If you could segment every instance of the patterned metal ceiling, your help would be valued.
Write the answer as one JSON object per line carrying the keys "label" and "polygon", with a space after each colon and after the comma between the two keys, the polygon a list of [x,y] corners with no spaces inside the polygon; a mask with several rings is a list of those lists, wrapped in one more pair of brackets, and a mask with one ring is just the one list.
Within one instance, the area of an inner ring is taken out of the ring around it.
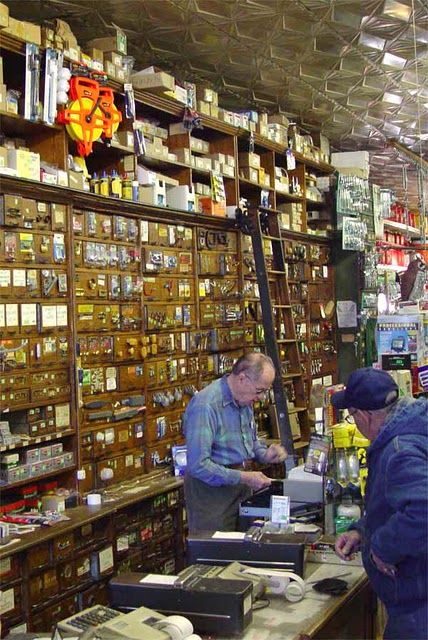
{"label": "patterned metal ceiling", "polygon": [[[178,79],[208,80],[219,92],[221,105],[235,107],[251,103],[269,111],[282,110],[298,121],[306,130],[321,129],[339,150],[370,149],[379,162],[388,139],[396,139],[420,156],[427,157],[428,145],[428,5],[426,0],[91,0],[21,0],[8,2],[12,14],[27,19],[61,17],[68,21],[80,41],[108,34],[111,24],[119,25],[128,35],[129,53],[136,58],[136,68],[156,64],[172,71]],[[401,171],[394,168],[389,177],[401,184]],[[386,156],[394,166],[396,153],[388,150]],[[412,171],[409,165],[409,185],[413,185]]]}

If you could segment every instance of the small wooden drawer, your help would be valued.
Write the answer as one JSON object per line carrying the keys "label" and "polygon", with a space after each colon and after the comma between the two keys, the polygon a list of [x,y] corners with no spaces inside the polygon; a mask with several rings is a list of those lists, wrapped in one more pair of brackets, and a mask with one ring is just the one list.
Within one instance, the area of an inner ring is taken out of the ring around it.
{"label": "small wooden drawer", "polygon": [[82,583],[87,582],[91,577],[91,558],[89,552],[76,558],[75,563],[75,567],[76,583]]}
{"label": "small wooden drawer", "polygon": [[56,604],[48,607],[32,615],[31,614],[30,623],[31,630],[37,632],[50,631],[57,622],[77,613],[78,609],[77,596],[70,596]]}
{"label": "small wooden drawer", "polygon": [[108,591],[107,582],[99,582],[88,589],[81,592],[78,596],[79,605],[79,609],[82,610],[94,606],[95,604],[108,605]]}
{"label": "small wooden drawer", "polygon": [[2,588],[0,603],[0,614],[2,621],[20,616],[22,613],[22,600],[21,583],[8,587]]}
{"label": "small wooden drawer", "polygon": [[21,564],[19,560],[19,556],[17,554],[15,555],[6,557],[0,560],[0,583],[3,585],[8,582],[12,581],[20,576],[21,568]]}
{"label": "small wooden drawer", "polygon": [[44,567],[48,566],[50,562],[50,554],[49,543],[42,543],[44,544],[37,545],[31,548],[31,549],[27,554],[27,567],[30,572]]}
{"label": "small wooden drawer", "polygon": [[29,585],[30,600],[32,607],[58,594],[59,588],[56,569],[49,569],[29,579]]}
{"label": "small wooden drawer", "polygon": [[76,565],[74,559],[57,566],[57,575],[60,593],[66,591],[69,589],[74,587],[76,583]]}
{"label": "small wooden drawer", "polygon": [[74,532],[70,532],[57,537],[53,541],[53,557],[55,561],[63,559],[68,557],[73,554],[74,550]]}

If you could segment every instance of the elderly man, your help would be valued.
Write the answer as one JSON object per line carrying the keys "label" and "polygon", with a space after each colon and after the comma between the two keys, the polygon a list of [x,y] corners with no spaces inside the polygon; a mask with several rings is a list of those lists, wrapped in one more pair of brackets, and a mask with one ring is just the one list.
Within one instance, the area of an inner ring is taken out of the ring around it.
{"label": "elderly man", "polygon": [[358,428],[372,442],[367,452],[369,472],[365,498],[365,517],[336,539],[336,553],[345,560],[351,559],[355,551],[361,548],[364,565],[374,590],[386,607],[388,619],[384,635],[385,640],[424,640],[428,637],[427,622],[428,618],[427,603],[428,491],[428,399],[398,398],[398,388],[391,376],[384,371],[367,368],[351,373],[346,389],[332,395],[332,405],[339,409],[348,409]]}
{"label": "elderly man", "polygon": [[280,463],[286,459],[286,451],[280,444],[273,444],[269,447],[257,438],[252,406],[254,402],[268,392],[275,378],[275,370],[271,359],[263,354],[254,352],[241,357],[235,364],[231,373],[213,382],[193,397],[186,410],[183,421],[187,447],[187,467],[185,479],[185,497],[190,532],[205,530],[236,530],[239,511],[239,503],[250,495],[252,490],[258,490],[270,485],[271,479],[255,468],[255,462],[268,463]]}

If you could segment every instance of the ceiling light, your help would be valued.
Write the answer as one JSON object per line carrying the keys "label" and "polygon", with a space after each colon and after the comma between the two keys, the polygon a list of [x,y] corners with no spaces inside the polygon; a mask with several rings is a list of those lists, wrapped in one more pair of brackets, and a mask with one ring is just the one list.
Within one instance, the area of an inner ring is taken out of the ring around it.
{"label": "ceiling light", "polygon": [[384,5],[383,14],[403,21],[408,22],[411,15],[411,7],[403,4],[394,0],[386,0]]}
{"label": "ceiling light", "polygon": [[385,92],[382,97],[382,101],[385,102],[398,105],[401,104],[402,100],[402,96],[395,94],[387,92]]}

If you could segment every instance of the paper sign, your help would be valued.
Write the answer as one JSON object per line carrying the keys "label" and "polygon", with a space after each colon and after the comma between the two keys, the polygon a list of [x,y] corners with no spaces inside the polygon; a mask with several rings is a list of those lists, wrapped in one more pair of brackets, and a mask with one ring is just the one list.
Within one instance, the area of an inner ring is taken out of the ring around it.
{"label": "paper sign", "polygon": [[271,515],[270,519],[272,523],[279,524],[288,524],[290,515],[290,500],[289,496],[277,495],[271,495]]}
{"label": "paper sign", "polygon": [[357,327],[357,306],[355,302],[350,300],[339,300],[336,307],[337,313],[338,327],[341,328],[353,327]]}

